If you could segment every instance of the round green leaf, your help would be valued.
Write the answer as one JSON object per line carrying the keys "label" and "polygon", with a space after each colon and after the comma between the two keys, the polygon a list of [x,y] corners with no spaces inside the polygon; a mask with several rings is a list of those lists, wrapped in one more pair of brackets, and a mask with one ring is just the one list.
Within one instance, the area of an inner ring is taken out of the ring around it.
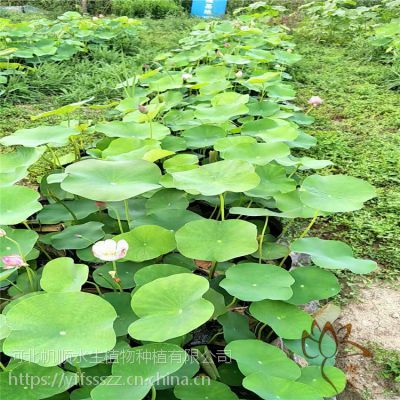
{"label": "round green leaf", "polygon": [[[134,313],[141,318],[129,326],[129,335],[136,339],[149,341],[160,342],[187,334],[210,319],[214,311],[213,305],[202,297],[209,289],[208,281],[204,278],[196,275],[181,274],[158,279],[139,288],[133,295],[131,303]],[[157,325],[157,329],[153,328]]]}
{"label": "round green leaf", "polygon": [[28,176],[28,168],[38,160],[43,154],[46,148],[42,147],[34,148],[17,147],[15,151],[0,154],[0,186],[9,186]]}
{"label": "round green leaf", "polygon": [[293,292],[293,296],[287,301],[292,304],[305,304],[312,300],[317,300],[326,299],[335,295],[340,292],[340,286],[336,277],[331,273],[316,267],[299,267],[290,272],[295,281],[292,287]]}
{"label": "round green leaf", "polygon": [[241,372],[246,376],[254,373],[261,372],[267,376],[271,376],[295,380],[299,378],[301,374],[299,366],[286,355],[282,350],[275,346],[266,343],[260,340],[252,339],[246,340],[237,340],[229,343],[225,348],[225,354],[236,361]]}
{"label": "round green leaf", "polygon": [[4,339],[5,338],[9,335],[10,331],[9,327],[8,327],[5,315],[1,314],[0,315],[0,340]]}
{"label": "round green leaf", "polygon": [[274,400],[278,399],[283,400],[323,400],[322,396],[315,389],[308,385],[286,379],[271,376],[267,376],[261,372],[247,376],[243,381],[243,386],[247,389],[255,393],[263,399],[268,400]]}
{"label": "round green leaf", "polygon": [[171,276],[176,274],[185,273],[191,273],[191,271],[187,268],[180,266],[173,265],[169,264],[154,264],[145,267],[136,272],[134,279],[137,286],[142,286],[155,280],[161,278]]}
{"label": "round green leaf", "polygon": [[65,371],[58,367],[54,366],[49,368],[45,368],[36,364],[28,362],[23,362],[19,361],[12,369],[0,374],[1,395],[8,400],[31,400],[45,399],[67,390],[71,387],[78,383],[78,376],[74,373]]}
{"label": "round green leaf", "polygon": [[[154,386],[158,390],[163,390],[170,388],[172,388],[181,382],[184,384],[191,378],[199,372],[200,366],[196,358],[192,355],[188,355],[183,366],[179,370],[172,374],[168,376],[166,380],[162,379],[156,382]],[[157,397],[158,397],[160,393],[157,393]]]}
{"label": "round green leaf", "polygon": [[189,206],[189,202],[187,198],[187,193],[173,189],[162,189],[154,194],[146,203],[145,206],[148,214],[152,214],[157,213],[161,211],[180,210],[185,210]]}
{"label": "round green leaf", "polygon": [[222,158],[229,160],[240,160],[247,161],[255,165],[260,165],[262,166],[267,164],[274,160],[284,157],[290,154],[290,150],[286,143],[244,143],[232,146],[231,146],[221,153]]}
{"label": "round green leaf", "polygon": [[201,126],[191,128],[182,132],[182,136],[185,140],[187,144],[188,148],[193,149],[203,148],[213,146],[215,141],[226,136],[225,130],[217,126],[209,125],[199,125]]}
{"label": "round green leaf", "polygon": [[42,205],[38,201],[40,195],[35,191],[26,187],[20,186],[10,186],[1,188],[0,193],[0,225],[13,225],[18,224],[26,220],[33,214],[42,209]]}
{"label": "round green leaf", "polygon": [[299,309],[297,306],[280,301],[268,300],[263,300],[263,301],[252,303],[250,307],[250,312],[253,317],[262,322],[270,326],[279,337],[287,339],[298,339],[302,337],[304,331],[310,332],[313,320],[309,314]]}
{"label": "round green leaf", "polygon": [[129,232],[118,235],[114,237],[114,240],[125,240],[129,243],[129,248],[124,260],[129,260],[137,262],[153,259],[163,254],[165,254],[175,249],[176,245],[174,233],[166,229],[156,225],[143,225],[134,229]]}
{"label": "round green leaf", "polygon": [[54,366],[73,356],[107,352],[114,347],[116,340],[113,325],[116,315],[114,308],[107,302],[100,297],[91,294],[78,292],[79,293],[45,293],[29,297],[18,303],[7,312],[7,323],[11,332],[5,340],[3,350],[8,356],[32,362],[47,367]]}
{"label": "round green leaf", "polygon": [[222,262],[252,253],[258,249],[257,236],[257,230],[256,226],[246,221],[238,220],[214,221],[216,220],[203,220],[190,222],[176,232],[176,236],[177,246],[180,253],[189,258],[202,260]]}
{"label": "round green leaf", "polygon": [[154,164],[143,160],[121,161],[107,161],[90,159],[78,162],[68,166],[64,172],[68,175],[61,184],[61,188],[66,191],[92,200],[101,201],[119,201],[127,199],[158,188],[158,183],[161,176],[159,168]]}
{"label": "round green leaf", "polygon": [[82,285],[87,281],[89,270],[88,266],[81,264],[75,264],[73,258],[61,257],[48,262],[43,269],[42,276],[40,282],[42,289],[48,292],[80,292]]}
{"label": "round green leaf", "polygon": [[176,188],[187,191],[195,191],[204,195],[209,196],[217,195],[227,191],[236,192],[242,192],[256,187],[260,181],[260,179],[254,170],[254,167],[249,163],[245,161],[233,160],[226,160],[209,164],[190,170],[181,172],[173,173],[173,181]]}
{"label": "round green leaf", "polygon": [[165,126],[157,122],[147,123],[124,122],[118,121],[113,121],[111,122],[97,124],[95,128],[98,132],[104,133],[106,136],[113,137],[127,138],[148,139],[153,138],[151,139],[161,140],[171,133],[170,132],[169,129]]}
{"label": "round green leaf", "polygon": [[19,254],[20,248],[23,256],[26,257],[32,250],[38,238],[38,235],[35,231],[26,229],[13,229],[6,226],[2,226],[0,228],[4,230],[8,237],[12,239],[18,243],[19,247],[14,243],[5,237],[0,237],[0,258],[7,255],[15,254]]}
{"label": "round green leaf", "polygon": [[[127,262],[117,262],[118,278],[121,279],[120,285],[124,289],[129,289],[135,286],[134,276],[137,271],[142,268],[147,264],[143,263],[134,263],[129,261]],[[93,273],[93,278],[96,284],[102,287],[110,289],[116,289],[116,286],[108,272],[113,271],[113,267],[112,263],[106,263],[100,267],[96,268]]]}
{"label": "round green leaf", "polygon": [[38,220],[43,224],[56,224],[62,222],[68,221],[72,221],[74,218],[70,211],[72,211],[78,220],[83,219],[95,212],[98,211],[98,207],[96,205],[94,201],[79,199],[81,200],[65,201],[63,203],[57,203],[46,205],[43,208],[37,215]]}
{"label": "round green leaf", "polygon": [[343,175],[335,175],[327,176],[313,175],[308,177],[304,180],[300,190],[300,200],[307,206],[319,210],[329,212],[345,212],[358,210],[363,207],[363,203],[375,197],[376,193],[374,188],[369,183],[357,178]]}
{"label": "round green leaf", "polygon": [[250,330],[249,325],[249,321],[247,316],[235,312],[229,311],[219,317],[218,321],[223,327],[224,338],[227,343],[231,342],[235,340],[246,339],[254,339],[255,337],[254,333]]}
{"label": "round green leaf", "polygon": [[236,394],[226,385],[220,382],[214,381],[207,377],[197,377],[196,379],[190,380],[184,384],[175,386],[174,393],[177,398],[181,400],[202,400],[207,399],[230,400],[239,400]]}
{"label": "round green leaf", "polygon": [[35,147],[47,144],[54,147],[58,147],[66,145],[70,136],[79,134],[80,132],[72,128],[59,125],[60,126],[40,126],[35,128],[21,129],[16,131],[11,135],[0,139],[0,143],[6,146],[19,145],[27,147]]}
{"label": "round green leaf", "polygon": [[[306,384],[314,388],[322,397],[327,398],[333,397],[340,393],[345,389],[346,383],[346,377],[343,371],[337,368],[331,366],[327,366],[323,368],[316,366],[310,366],[302,368],[301,375],[298,381],[299,382]],[[322,375],[322,371],[325,374],[329,381]]]}
{"label": "round green leaf", "polygon": [[277,300],[286,300],[292,297],[293,293],[291,287],[294,282],[294,280],[288,272],[282,268],[274,265],[250,263],[242,263],[229,268],[226,272],[226,278],[220,282],[220,286],[225,289],[228,293],[237,298],[244,301],[258,301],[266,299]]}
{"label": "round green leaf", "polygon": [[102,228],[104,225],[103,223],[91,221],[81,225],[73,225],[68,227],[62,231],[55,234],[51,234],[50,241],[53,247],[59,250],[66,249],[83,249],[93,244],[104,237],[105,233]]}
{"label": "round green leaf", "polygon": [[246,192],[246,195],[253,197],[268,198],[266,197],[272,196],[279,193],[286,193],[291,192],[296,189],[296,182],[292,179],[287,177],[285,168],[281,166],[274,164],[267,164],[269,165],[260,166],[256,167],[256,173],[260,176],[261,180],[258,186],[251,190]]}
{"label": "round green leaf", "polygon": [[294,140],[298,135],[298,131],[295,125],[288,121],[280,119],[264,118],[266,119],[260,119],[253,121],[248,122],[243,125],[241,132],[244,135],[259,137],[264,141],[269,143],[272,142],[284,142]]}
{"label": "round green leaf", "polygon": [[[156,382],[177,371],[183,366],[187,358],[187,353],[182,349],[175,345],[167,343],[153,343],[147,345],[133,348],[120,354],[114,363],[112,369],[112,375],[107,378],[99,385],[92,390],[91,397],[94,400],[108,400],[112,399],[129,400],[140,400],[146,397],[151,388]],[[114,383],[118,380],[118,384]]]}
{"label": "round green leaf", "polygon": [[114,308],[117,314],[117,318],[114,323],[114,329],[117,336],[123,336],[127,334],[129,325],[134,321],[137,320],[137,316],[133,312],[130,304],[131,302],[131,297],[130,293],[122,292],[109,292],[103,294],[103,298],[109,302]]}
{"label": "round green leaf", "polygon": [[373,261],[354,258],[353,252],[350,246],[342,242],[333,240],[324,240],[317,238],[302,238],[304,239],[299,239],[292,243],[291,250],[296,252],[309,254],[314,264],[320,267],[330,269],[348,269],[357,274],[363,274],[371,272],[377,269],[377,264]]}

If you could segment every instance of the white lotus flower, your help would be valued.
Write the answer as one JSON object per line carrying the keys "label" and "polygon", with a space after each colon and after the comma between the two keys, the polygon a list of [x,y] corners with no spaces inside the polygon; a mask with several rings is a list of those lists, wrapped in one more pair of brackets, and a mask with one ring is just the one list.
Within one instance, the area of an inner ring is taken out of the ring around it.
{"label": "white lotus flower", "polygon": [[98,242],[93,245],[92,250],[94,256],[104,261],[115,261],[125,257],[129,247],[128,243],[124,240],[120,240],[117,242],[111,239],[106,239],[108,240]]}

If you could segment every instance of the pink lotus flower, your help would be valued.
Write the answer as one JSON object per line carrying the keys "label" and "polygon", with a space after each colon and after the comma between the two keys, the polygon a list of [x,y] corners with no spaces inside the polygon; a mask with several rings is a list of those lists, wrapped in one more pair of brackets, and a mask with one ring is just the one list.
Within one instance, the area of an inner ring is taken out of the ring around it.
{"label": "pink lotus flower", "polygon": [[324,103],[323,99],[318,96],[313,96],[308,100],[308,104],[312,105],[313,107],[317,107],[322,104]]}
{"label": "pink lotus flower", "polygon": [[106,207],[107,203],[106,205],[106,202],[100,201],[96,201],[95,204],[98,208]]}
{"label": "pink lotus flower", "polygon": [[7,236],[7,234],[5,230],[0,228],[0,238],[3,237]]}
{"label": "pink lotus flower", "polygon": [[104,261],[115,261],[124,258],[127,252],[129,247],[128,243],[124,240],[120,240],[117,242],[111,239],[106,239],[108,240],[98,242],[93,245],[92,250],[94,256]]}
{"label": "pink lotus flower", "polygon": [[18,268],[22,266],[26,266],[28,265],[23,259],[20,255],[11,255],[7,256],[3,256],[2,259],[3,264],[3,269],[7,269]]}
{"label": "pink lotus flower", "polygon": [[193,77],[193,75],[189,73],[183,73],[182,75],[182,79],[185,80],[187,80]]}
{"label": "pink lotus flower", "polygon": [[239,79],[243,77],[243,73],[240,69],[239,71],[237,71],[235,75],[237,79],[238,78]]}

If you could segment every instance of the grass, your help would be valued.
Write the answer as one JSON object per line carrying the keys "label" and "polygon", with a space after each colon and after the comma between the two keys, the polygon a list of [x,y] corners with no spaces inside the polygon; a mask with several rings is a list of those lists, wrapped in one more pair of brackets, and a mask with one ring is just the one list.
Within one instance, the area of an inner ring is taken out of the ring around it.
{"label": "grass", "polygon": [[313,157],[332,160],[336,165],[327,172],[347,174],[367,180],[377,188],[378,196],[367,204],[365,208],[355,213],[338,214],[324,219],[314,227],[314,231],[318,236],[345,241],[353,246],[357,255],[377,260],[381,268],[375,277],[395,280],[399,271],[400,255],[398,250],[400,201],[399,169],[400,165],[400,92],[388,89],[389,84],[393,78],[390,68],[377,62],[354,57],[353,45],[338,47],[324,43],[318,43],[297,35],[298,50],[303,56],[303,60],[295,67],[294,76],[298,89],[299,101],[304,105],[311,95],[320,95],[325,101],[324,105],[312,112],[317,121],[307,131],[318,138],[318,146],[307,153]]}

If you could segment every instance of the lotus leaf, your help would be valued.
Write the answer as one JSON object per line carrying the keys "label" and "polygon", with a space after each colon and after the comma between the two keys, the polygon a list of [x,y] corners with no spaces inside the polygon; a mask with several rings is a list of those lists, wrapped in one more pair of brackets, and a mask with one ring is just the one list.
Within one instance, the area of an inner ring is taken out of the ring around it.
{"label": "lotus leaf", "polygon": [[171,133],[166,126],[156,122],[148,123],[122,122],[120,121],[111,121],[113,122],[102,123],[96,125],[96,130],[110,137],[128,138],[145,139],[153,139],[160,140],[164,138]]}
{"label": "lotus leaf", "polygon": [[225,353],[231,358],[236,361],[241,372],[246,376],[251,374],[260,372],[267,376],[271,376],[295,380],[299,378],[301,374],[301,370],[297,364],[293,361],[279,348],[256,339],[249,339],[247,340],[238,340],[230,342],[225,349]]}
{"label": "lotus leaf", "polygon": [[42,289],[49,293],[52,292],[79,292],[82,286],[88,279],[89,268],[85,265],[81,264],[75,264],[72,258],[62,257],[50,261],[45,265],[40,282]]}
{"label": "lotus leaf", "polygon": [[320,267],[330,269],[348,269],[357,274],[363,274],[371,272],[377,269],[377,264],[373,261],[354,258],[353,252],[350,246],[342,242],[334,240],[324,240],[317,238],[302,238],[304,239],[299,239],[292,243],[291,248],[292,251],[309,254],[314,264]]}
{"label": "lotus leaf", "polygon": [[176,187],[181,190],[191,191],[195,191],[207,196],[217,195],[227,191],[236,192],[240,192],[252,189],[259,184],[260,179],[256,173],[253,166],[249,163],[245,161],[233,160],[225,160],[202,166],[188,171],[173,173],[173,180]]}
{"label": "lotus leaf", "polygon": [[293,296],[287,301],[292,304],[305,304],[313,300],[320,300],[335,296],[340,290],[340,286],[336,277],[331,273],[316,267],[299,267],[290,272],[295,281],[292,287],[293,292]]}
{"label": "lotus leaf", "polygon": [[274,400],[278,398],[281,400],[323,400],[323,398],[318,391],[315,390],[312,386],[282,378],[267,376],[261,372],[247,376],[243,381],[243,386],[249,390],[255,393],[263,399],[268,400]]}
{"label": "lotus leaf", "polygon": [[14,132],[13,134],[0,139],[0,143],[6,146],[19,145],[26,147],[35,147],[47,144],[54,147],[58,147],[66,145],[70,136],[78,135],[80,132],[72,128],[59,125],[60,126],[40,126],[35,128],[21,129]]}
{"label": "lotus leaf", "polygon": [[[9,365],[7,371],[0,373],[1,394],[8,400],[37,400],[51,397],[66,390],[78,383],[78,376],[74,373],[65,371],[57,366],[46,368],[33,363],[19,361],[8,371]],[[29,381],[31,386],[26,386]],[[51,383],[56,381],[56,385]]]}
{"label": "lotus leaf", "polygon": [[304,331],[310,332],[313,320],[311,316],[294,305],[286,303],[282,301],[268,300],[264,300],[258,302],[252,303],[250,307],[250,313],[257,319],[265,324],[268,324],[276,333],[279,337],[287,339],[298,339],[302,337]]}
{"label": "lotus leaf", "polygon": [[6,318],[11,332],[5,340],[3,349],[7,355],[35,363],[47,367],[55,366],[73,356],[106,352],[113,348],[116,340],[113,328],[113,323],[116,318],[116,314],[113,307],[101,297],[86,293],[76,292],[72,293],[45,293],[27,298],[13,306],[7,313]]}
{"label": "lotus leaf", "polygon": [[[175,345],[167,343],[154,343],[131,349],[121,354],[113,365],[112,370],[112,375],[107,378],[99,385],[92,390],[91,397],[94,400],[108,400],[112,398],[117,398],[121,400],[143,400],[155,382],[179,370],[185,362],[187,355],[184,350]],[[116,377],[120,383],[115,386]]]}
{"label": "lotus leaf", "polygon": [[[140,319],[132,323],[129,329],[129,333],[134,339],[159,342],[181,336],[190,332],[210,319],[214,311],[213,305],[208,301],[202,298],[209,288],[209,284],[205,278],[196,275],[182,274],[178,274],[167,277],[161,278],[140,287],[133,295],[131,304],[134,312]],[[154,329],[155,323],[158,328]],[[174,292],[174,296],[170,295]]]}
{"label": "lotus leaf", "polygon": [[241,300],[248,301],[258,301],[266,299],[279,300],[287,300],[291,298],[293,294],[291,286],[295,281],[285,269],[272,265],[249,263],[242,263],[229,268],[226,272],[226,278],[220,282],[220,286],[226,290],[230,294]]}
{"label": "lotus leaf", "polygon": [[129,232],[118,235],[113,238],[117,241],[122,239],[127,241],[129,245],[128,251],[124,259],[137,262],[153,259],[163,254],[165,254],[175,249],[176,245],[174,235],[171,231],[156,225],[143,225],[134,229]]}
{"label": "lotus leaf", "polygon": [[0,225],[14,225],[23,222],[33,214],[42,209],[42,205],[38,201],[40,195],[33,190],[22,186],[10,186],[1,188],[0,193]]}
{"label": "lotus leaf", "polygon": [[154,164],[144,160],[120,161],[84,160],[68,166],[65,171],[67,176],[61,184],[61,188],[66,191],[96,201],[121,201],[144,193],[159,187],[158,182],[161,176],[159,168]]}
{"label": "lotus leaf", "polygon": [[360,179],[343,175],[335,175],[327,176],[313,175],[308,177],[304,180],[300,190],[300,200],[307,206],[319,210],[329,212],[343,212],[354,211],[362,208],[363,203],[375,197],[376,195],[374,188],[368,183]]}
{"label": "lotus leaf", "polygon": [[183,273],[191,273],[191,271],[187,268],[170,264],[154,264],[142,268],[135,273],[134,279],[137,286],[142,286],[155,280],[161,278]]}
{"label": "lotus leaf", "polygon": [[184,383],[186,384],[178,385],[174,388],[174,393],[177,398],[181,400],[201,400],[209,398],[223,400],[239,400],[236,394],[226,385],[220,382],[215,381],[199,377]]}
{"label": "lotus leaf", "polygon": [[191,221],[176,232],[176,236],[177,246],[180,253],[189,258],[221,262],[252,253],[258,249],[256,226],[246,221],[236,220],[217,221],[213,220]]}

